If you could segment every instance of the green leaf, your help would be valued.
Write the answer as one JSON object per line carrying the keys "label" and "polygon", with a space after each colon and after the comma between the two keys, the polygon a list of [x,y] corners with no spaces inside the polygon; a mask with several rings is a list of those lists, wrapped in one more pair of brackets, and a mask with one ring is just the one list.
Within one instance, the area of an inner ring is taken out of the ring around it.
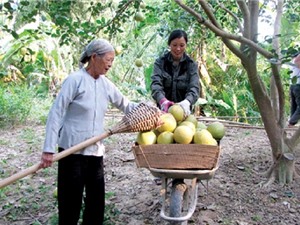
{"label": "green leaf", "polygon": [[11,30],[11,34],[15,39],[19,39],[19,36],[15,31]]}

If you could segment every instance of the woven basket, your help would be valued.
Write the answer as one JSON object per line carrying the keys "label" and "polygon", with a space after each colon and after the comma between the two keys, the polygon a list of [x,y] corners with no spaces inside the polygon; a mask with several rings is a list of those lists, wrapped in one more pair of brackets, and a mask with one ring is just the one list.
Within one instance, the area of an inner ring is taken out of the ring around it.
{"label": "woven basket", "polygon": [[137,167],[142,168],[173,169],[185,169],[210,170],[216,167],[219,159],[220,153],[220,147],[218,146],[205,145],[195,144],[155,144],[153,145],[136,145],[132,147]]}

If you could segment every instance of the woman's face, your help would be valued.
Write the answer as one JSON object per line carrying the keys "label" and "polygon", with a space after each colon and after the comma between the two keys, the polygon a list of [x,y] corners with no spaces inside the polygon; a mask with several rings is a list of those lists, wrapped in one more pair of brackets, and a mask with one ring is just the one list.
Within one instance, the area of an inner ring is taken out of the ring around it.
{"label": "woman's face", "polygon": [[171,54],[174,60],[176,61],[180,60],[184,53],[186,48],[186,44],[187,44],[184,38],[185,37],[180,37],[182,38],[177,38],[172,40],[169,46],[171,51]]}
{"label": "woman's face", "polygon": [[95,69],[96,74],[103,75],[105,75],[111,67],[113,63],[115,55],[115,53],[113,50],[112,52],[108,52],[103,55],[96,55],[95,62]]}

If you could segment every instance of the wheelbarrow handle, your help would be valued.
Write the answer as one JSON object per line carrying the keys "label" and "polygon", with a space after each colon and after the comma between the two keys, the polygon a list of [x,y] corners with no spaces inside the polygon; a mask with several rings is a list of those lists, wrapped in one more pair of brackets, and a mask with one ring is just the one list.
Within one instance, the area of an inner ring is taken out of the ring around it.
{"label": "wheelbarrow handle", "polygon": [[[53,162],[55,162],[65,157],[78,151],[95,143],[111,135],[111,133],[110,132],[106,132],[102,134],[91,138],[67,149],[59,153],[54,154],[53,157]],[[40,163],[37,163],[32,166],[17,173],[11,176],[0,181],[0,189],[24,177],[33,173],[34,173],[40,169]]]}

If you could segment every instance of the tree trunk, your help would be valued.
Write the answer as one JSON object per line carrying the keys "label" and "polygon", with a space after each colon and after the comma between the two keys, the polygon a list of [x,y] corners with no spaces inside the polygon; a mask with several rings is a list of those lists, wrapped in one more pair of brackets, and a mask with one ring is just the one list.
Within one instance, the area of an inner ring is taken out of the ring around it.
{"label": "tree trunk", "polygon": [[276,181],[277,179],[280,184],[287,184],[292,182],[293,180],[294,171],[295,167],[294,166],[295,162],[295,158],[293,154],[291,153],[286,153],[282,155],[278,161],[278,166],[274,168],[276,176]]}
{"label": "tree trunk", "polygon": [[[242,29],[242,35],[237,35],[231,34],[225,31],[213,13],[212,8],[207,1],[199,1],[199,3],[207,17],[205,17],[184,4],[182,0],[175,0],[175,2],[192,15],[196,17],[197,21],[220,37],[225,45],[239,58],[248,75],[248,79],[252,89],[254,97],[259,109],[271,147],[274,163],[271,169],[271,173],[274,178],[282,184],[289,183],[293,180],[294,169],[294,155],[290,152],[299,140],[300,132],[296,132],[288,141],[291,142],[289,148],[285,141],[286,135],[284,131],[285,124],[284,109],[284,93],[280,75],[280,66],[271,63],[272,81],[271,93],[268,93],[266,86],[259,75],[257,67],[257,54],[259,53],[268,59],[276,58],[276,56],[262,48],[257,44],[259,5],[259,1],[236,1],[243,18],[239,18],[243,21]],[[279,41],[278,43],[279,26],[282,12],[283,0],[278,0],[277,9],[277,15],[275,23],[274,41],[273,45],[279,52]],[[240,42],[239,48],[232,40]]]}

